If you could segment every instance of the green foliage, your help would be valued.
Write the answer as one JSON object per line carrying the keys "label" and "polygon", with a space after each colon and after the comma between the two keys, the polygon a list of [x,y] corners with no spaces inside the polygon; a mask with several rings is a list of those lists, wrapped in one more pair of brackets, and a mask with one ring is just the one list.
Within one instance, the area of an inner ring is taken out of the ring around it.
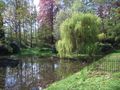
{"label": "green foliage", "polygon": [[117,24],[112,26],[112,28],[111,26],[109,30],[108,28],[106,35],[107,33],[107,38],[110,39],[114,40],[114,44],[117,44],[113,47],[116,48],[120,48],[120,24],[118,22]]}
{"label": "green foliage", "polygon": [[0,2],[0,40],[3,40],[4,39],[4,35],[3,24],[3,17],[1,12],[3,11],[1,10],[4,6],[2,2]]}
{"label": "green foliage", "polygon": [[51,36],[53,35],[50,29],[48,29],[50,28],[45,25],[43,25],[41,29],[40,27],[38,34],[39,42],[40,45],[38,46],[43,46],[45,44],[50,44],[51,42]]}
{"label": "green foliage", "polygon": [[0,10],[1,12],[4,8],[5,4],[3,1],[0,1]]}
{"label": "green foliage", "polygon": [[3,24],[3,22],[2,11],[4,7],[4,2],[0,1],[0,30],[2,28]]}
{"label": "green foliage", "polygon": [[83,3],[79,0],[75,0],[73,4],[72,5],[71,9],[74,11],[81,11],[79,10],[83,7]]}
{"label": "green foliage", "polygon": [[34,56],[45,57],[49,57],[53,55],[53,54],[49,48],[29,48],[27,49],[22,49],[21,53],[18,54],[18,56]]}
{"label": "green foliage", "polygon": [[115,41],[120,40],[120,23],[116,25],[113,30],[114,35],[115,39]]}
{"label": "green foliage", "polygon": [[58,51],[59,56],[62,57],[68,56],[72,54],[74,52],[85,53],[90,54],[94,53],[95,48],[96,44],[95,44],[97,40],[98,28],[100,23],[100,19],[96,16],[91,14],[73,13],[73,15],[69,18],[64,21],[60,26],[60,36],[61,40],[58,41],[56,45],[56,47]]}
{"label": "green foliage", "polygon": [[1,14],[0,15],[0,30],[2,28],[3,24],[3,18]]}
{"label": "green foliage", "polygon": [[103,4],[108,1],[105,0],[93,0],[91,1],[98,3]]}
{"label": "green foliage", "polygon": [[[21,20],[26,17],[29,17],[29,20],[32,16],[30,18],[30,15],[28,13],[27,8],[22,6],[22,7],[17,8],[16,12],[17,14],[17,18],[15,19]],[[33,19],[33,18],[32,17],[32,19]]]}
{"label": "green foliage", "polygon": [[104,33],[100,33],[99,35],[98,33],[98,38],[100,41],[106,39],[106,34]]}
{"label": "green foliage", "polygon": [[109,28],[111,29],[107,30],[107,34],[109,38],[110,37],[114,38],[118,36],[120,36],[120,32],[119,27],[120,29],[120,24],[119,23],[115,25]]}

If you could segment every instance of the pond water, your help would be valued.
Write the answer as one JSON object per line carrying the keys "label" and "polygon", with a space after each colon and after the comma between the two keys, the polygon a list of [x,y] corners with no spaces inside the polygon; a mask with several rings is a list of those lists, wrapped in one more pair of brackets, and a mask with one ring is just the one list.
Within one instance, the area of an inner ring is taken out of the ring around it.
{"label": "pond water", "polygon": [[29,57],[20,57],[19,59],[21,62],[18,66],[14,67],[0,67],[0,90],[42,90],[42,89],[47,87],[52,83],[56,81],[60,80],[78,71],[84,67],[85,65],[85,63],[81,63],[80,61],[68,60],[60,60],[56,58],[47,58]]}

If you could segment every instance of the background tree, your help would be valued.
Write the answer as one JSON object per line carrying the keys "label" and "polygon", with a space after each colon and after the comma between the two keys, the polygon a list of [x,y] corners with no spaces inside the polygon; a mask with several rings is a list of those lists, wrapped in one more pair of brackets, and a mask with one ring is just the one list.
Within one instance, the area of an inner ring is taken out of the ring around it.
{"label": "background tree", "polygon": [[40,22],[41,30],[46,30],[46,33],[47,31],[49,35],[47,35],[49,36],[45,35],[45,39],[48,40],[46,41],[52,44],[54,43],[53,38],[53,33],[52,35],[53,31],[53,21],[54,17],[55,13],[54,15],[55,1],[53,0],[40,0],[40,4],[39,5],[40,9],[38,18]]}
{"label": "background tree", "polygon": [[[37,23],[36,19],[37,15],[36,8],[34,4],[33,6],[33,0],[9,0],[5,2],[7,3],[6,4],[5,9],[3,15],[4,13],[4,26],[6,33],[5,31],[6,35],[6,39],[8,42],[15,41],[22,47],[27,47],[32,46],[32,44],[36,45],[35,42],[36,40],[33,38],[37,38],[34,33],[38,31],[37,30],[38,25],[34,23]],[[31,28],[32,26],[32,30]]]}
{"label": "background tree", "polygon": [[0,40],[3,41],[4,41],[5,37],[5,33],[3,27],[3,19],[2,12],[4,8],[4,2],[0,1]]}
{"label": "background tree", "polygon": [[72,13],[72,11],[70,10],[60,10],[56,15],[54,22],[54,38],[57,40],[61,39],[60,38],[60,32],[59,31],[61,23],[65,22],[63,21],[65,20],[70,17],[71,17]]}

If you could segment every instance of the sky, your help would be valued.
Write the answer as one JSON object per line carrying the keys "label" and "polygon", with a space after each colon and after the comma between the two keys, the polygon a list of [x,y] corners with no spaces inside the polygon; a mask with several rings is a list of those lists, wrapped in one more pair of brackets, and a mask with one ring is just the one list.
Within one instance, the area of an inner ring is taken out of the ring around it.
{"label": "sky", "polygon": [[34,3],[36,6],[37,11],[39,11],[39,6],[38,8],[39,0],[34,0]]}
{"label": "sky", "polygon": [[39,1],[40,0],[34,0],[34,4],[38,7]]}

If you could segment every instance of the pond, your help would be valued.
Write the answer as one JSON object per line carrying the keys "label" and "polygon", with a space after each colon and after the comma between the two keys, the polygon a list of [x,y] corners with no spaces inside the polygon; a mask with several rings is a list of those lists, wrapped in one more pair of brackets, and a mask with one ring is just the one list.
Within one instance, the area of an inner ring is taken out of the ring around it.
{"label": "pond", "polygon": [[18,58],[21,62],[18,66],[14,67],[8,67],[10,66],[4,67],[0,67],[0,90],[2,89],[3,90],[42,90],[42,89],[47,87],[52,83],[56,81],[60,80],[67,77],[68,76],[78,71],[83,68],[86,64],[79,61],[69,60],[60,60],[57,58],[47,58],[29,57],[21,57],[19,58]]}

